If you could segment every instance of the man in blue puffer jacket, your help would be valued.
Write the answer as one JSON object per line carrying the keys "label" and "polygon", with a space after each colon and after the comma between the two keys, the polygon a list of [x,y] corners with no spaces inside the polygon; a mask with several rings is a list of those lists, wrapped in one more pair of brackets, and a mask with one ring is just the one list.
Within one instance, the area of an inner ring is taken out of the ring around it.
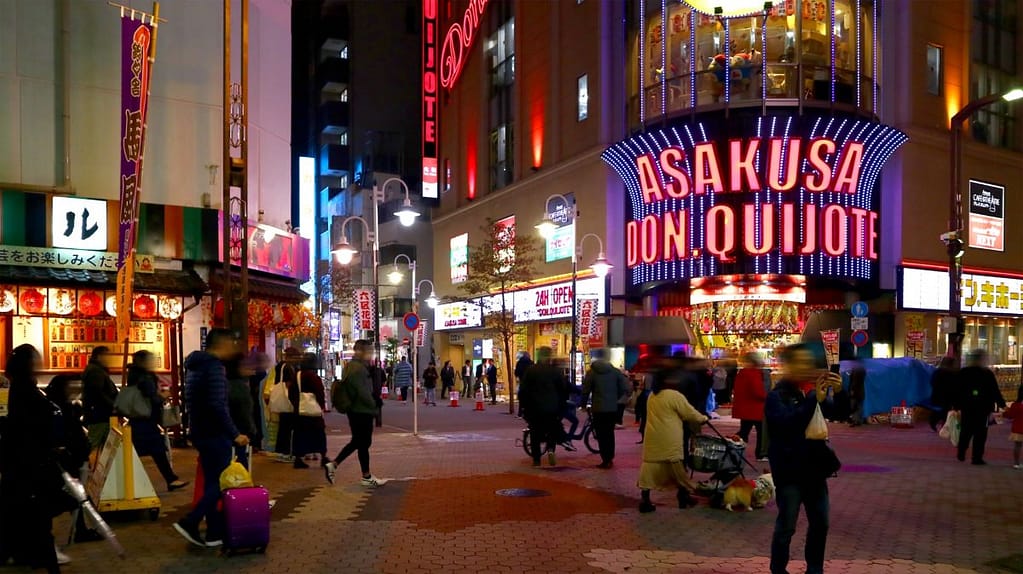
{"label": "man in blue puffer jacket", "polygon": [[[237,346],[233,333],[226,329],[213,329],[206,336],[206,351],[194,351],[185,361],[184,401],[189,418],[189,437],[198,451],[205,483],[202,498],[190,513],[174,525],[175,530],[194,545],[213,548],[221,546],[224,534],[223,514],[217,509],[220,493],[219,477],[232,461],[232,444],[246,447],[249,438],[239,432],[231,418],[228,405],[228,384],[224,362],[235,354]],[[204,517],[207,524],[207,534],[205,542],[199,531],[199,525]]]}

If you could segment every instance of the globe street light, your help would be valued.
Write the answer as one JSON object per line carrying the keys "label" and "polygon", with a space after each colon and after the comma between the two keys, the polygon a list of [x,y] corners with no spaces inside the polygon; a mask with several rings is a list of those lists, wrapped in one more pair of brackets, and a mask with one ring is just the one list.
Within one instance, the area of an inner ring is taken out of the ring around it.
{"label": "globe street light", "polygon": [[421,287],[424,282],[430,285],[430,294],[426,301],[429,308],[434,309],[439,302],[435,292],[435,287],[431,280],[423,279],[416,285],[415,294],[418,297],[421,293]]}
{"label": "globe street light", "polygon": [[403,189],[405,194],[401,209],[395,212],[394,215],[397,216],[402,226],[409,227],[414,224],[420,213],[412,209],[412,206],[409,195],[409,189],[406,183],[400,178],[394,177],[384,181],[380,188],[381,191],[385,191],[387,186],[390,182],[395,181],[399,183]]}
{"label": "globe street light", "polygon": [[378,277],[379,271],[379,247],[375,230],[371,230],[368,222],[360,216],[349,216],[343,220],[340,226],[340,239],[333,247],[331,251],[341,265],[349,265],[358,251],[349,242],[345,233],[345,228],[351,221],[355,220],[361,223],[365,230],[365,240],[372,245],[372,270],[375,307],[373,321],[374,338],[376,342],[375,346],[379,360],[379,281]]}

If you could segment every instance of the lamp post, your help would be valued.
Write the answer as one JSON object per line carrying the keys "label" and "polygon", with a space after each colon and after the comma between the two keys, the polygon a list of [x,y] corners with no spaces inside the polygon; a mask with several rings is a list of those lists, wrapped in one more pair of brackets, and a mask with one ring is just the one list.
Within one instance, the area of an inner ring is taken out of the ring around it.
{"label": "lamp post", "polygon": [[[412,289],[413,312],[418,314],[418,298],[420,291],[420,286],[424,283],[429,283],[431,287],[431,293],[426,302],[431,309],[436,306],[437,300],[433,283],[429,280],[423,280],[416,284],[416,262],[404,254],[398,254],[393,261],[394,268],[388,275],[390,282],[395,285],[400,284],[404,277],[402,272],[398,268],[398,260],[404,257],[410,270],[410,282]],[[413,426],[413,435],[418,436],[418,395],[417,391],[418,385],[418,350],[415,333],[410,333],[410,354],[412,359],[413,377],[413,411],[414,415]]]}
{"label": "lamp post", "polygon": [[578,261],[582,254],[582,247],[587,237],[591,237],[597,240],[600,246],[599,255],[591,266],[594,274],[603,280],[612,267],[605,255],[602,240],[596,234],[588,233],[577,243],[577,228],[578,212],[573,198],[572,202],[562,194],[553,194],[546,199],[544,220],[535,227],[546,240],[559,227],[552,219],[549,209],[552,201],[561,200],[569,209],[568,220],[572,226],[572,280],[571,284],[572,300],[571,327],[570,362],[570,381],[574,387],[577,382],[577,342],[578,336],[577,315],[578,311],[577,292]]}
{"label": "lamp post", "polygon": [[350,219],[358,219],[365,225],[367,233],[367,240],[372,241],[373,253],[373,280],[375,296],[374,339],[374,347],[377,359],[381,360],[381,347],[379,327],[379,229],[379,205],[384,202],[386,189],[391,182],[398,182],[404,191],[404,199],[401,209],[393,213],[404,227],[408,227],[414,224],[420,213],[412,209],[408,186],[401,178],[393,177],[386,180],[378,187],[375,183],[371,191],[373,225],[371,230],[367,221],[360,216],[350,216],[341,223],[341,238],[339,243],[334,246],[332,252],[341,264],[348,265],[358,251],[349,245],[344,232],[344,226]]}
{"label": "lamp post", "polygon": [[946,355],[954,359],[957,365],[961,361],[964,332],[961,303],[962,291],[962,257],[964,253],[961,180],[962,160],[961,142],[963,125],[968,118],[981,109],[1000,101],[1009,102],[1023,99],[1023,88],[1018,87],[1002,93],[992,94],[968,103],[950,119],[950,185],[949,208],[949,230],[941,236],[946,245],[948,258],[949,288],[949,315],[955,322],[953,331],[948,333],[948,345]]}

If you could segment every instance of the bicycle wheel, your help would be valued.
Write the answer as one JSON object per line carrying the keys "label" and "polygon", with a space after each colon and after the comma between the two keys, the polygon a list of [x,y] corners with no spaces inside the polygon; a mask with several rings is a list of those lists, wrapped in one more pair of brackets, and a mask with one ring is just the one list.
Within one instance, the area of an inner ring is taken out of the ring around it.
{"label": "bicycle wheel", "polygon": [[587,425],[583,432],[583,440],[586,447],[592,454],[599,454],[599,444],[593,432],[593,428],[591,425]]}
{"label": "bicycle wheel", "polygon": [[528,429],[523,432],[522,440],[524,453],[531,458],[533,458],[533,454],[531,448],[531,439],[530,432]]}

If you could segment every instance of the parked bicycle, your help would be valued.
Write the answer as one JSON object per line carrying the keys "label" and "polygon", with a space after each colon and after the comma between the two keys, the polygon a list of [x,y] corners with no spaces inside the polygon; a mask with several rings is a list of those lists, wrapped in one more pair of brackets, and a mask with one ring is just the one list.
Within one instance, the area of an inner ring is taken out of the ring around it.
{"label": "parked bicycle", "polygon": [[[592,428],[591,418],[588,415],[583,422],[577,434],[569,435],[566,431],[565,436],[565,440],[569,441],[582,440],[588,450],[594,454],[599,454],[599,447]],[[521,445],[525,453],[532,458],[533,456],[531,449],[530,432],[528,427],[523,430],[523,434],[521,439]],[[519,443],[518,439],[515,443]]]}

